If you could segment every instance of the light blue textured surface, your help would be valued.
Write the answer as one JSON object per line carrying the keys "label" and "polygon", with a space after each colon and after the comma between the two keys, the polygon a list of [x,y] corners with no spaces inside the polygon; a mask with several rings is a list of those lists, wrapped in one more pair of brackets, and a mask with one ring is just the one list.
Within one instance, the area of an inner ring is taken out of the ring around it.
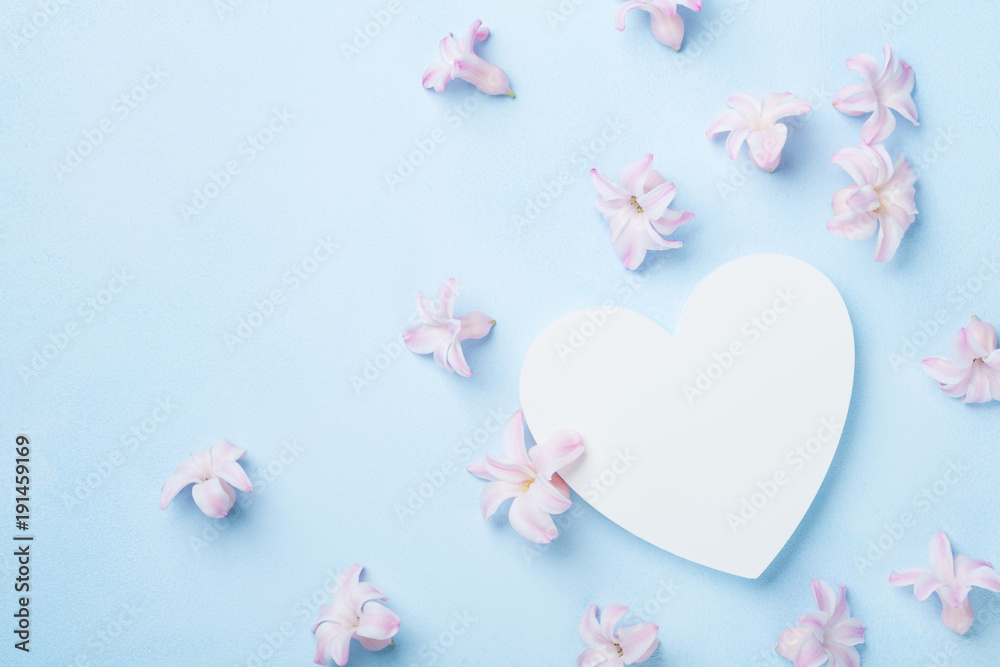
{"label": "light blue textured surface", "polygon": [[[969,407],[943,396],[913,358],[948,352],[951,336],[973,315],[999,322],[995,219],[999,10],[996,3],[735,1],[707,0],[701,15],[682,10],[689,32],[679,55],[656,42],[638,11],[616,32],[613,2],[565,0],[560,21],[558,0],[419,4],[403,0],[380,33],[348,60],[342,49],[387,3],[215,2],[139,3],[98,8],[54,1],[10,3],[0,21],[1,254],[3,265],[0,401],[2,496],[9,499],[14,437],[25,432],[33,442],[33,664],[309,664],[315,643],[308,629],[336,571],[358,560],[404,620],[394,648],[372,655],[354,646],[351,665],[566,665],[582,647],[575,626],[587,603],[622,603],[661,626],[661,647],[648,665],[787,665],[771,652],[780,631],[812,606],[808,585],[813,576],[848,585],[852,607],[869,628],[862,654],[865,665],[993,665],[1000,650],[1000,596],[972,593],[981,619],[966,638],[944,629],[937,599],[923,603],[886,583],[890,569],[926,565],[929,536],[946,528],[959,551],[1000,562],[996,405]],[[635,539],[578,501],[551,548],[536,550],[499,518],[484,525],[476,509],[481,483],[459,469],[486,450],[499,451],[498,422],[516,409],[519,364],[533,337],[558,315],[611,298],[673,328],[690,288],[713,267],[757,251],[791,254],[824,270],[842,291],[856,327],[857,371],[849,422],[829,476],[798,532],[761,580],[741,580],[681,560]],[[857,139],[863,119],[842,116],[828,104],[839,87],[859,80],[843,64],[855,52],[879,53],[885,34],[916,71],[920,128],[901,121],[887,148],[907,154],[919,170],[917,219],[890,265],[872,263],[873,243],[849,243],[825,231],[831,194],[850,181],[828,158]],[[592,165],[611,175],[647,151],[680,192],[674,205],[698,216],[675,235],[686,244],[632,275],[620,267],[585,172]],[[812,100],[816,111],[792,127],[781,167],[770,176],[727,159],[721,140],[707,142],[703,132],[730,93],[787,91]],[[417,289],[432,293],[448,275],[460,281],[459,311],[481,309],[499,321],[490,337],[466,348],[475,378],[453,377],[397,346]],[[160,486],[181,458],[222,436],[245,448],[257,491],[233,519],[208,521],[184,492],[165,513],[156,508]],[[480,53],[507,70],[518,98],[487,98],[460,81],[440,95],[420,89],[421,75],[446,31],[462,32],[479,16],[494,30]],[[24,658],[11,647],[13,559],[2,548],[4,665]],[[240,169],[198,215],[186,220],[181,210],[231,161]],[[60,180],[52,165],[95,129],[105,138]],[[394,188],[385,176],[432,136],[434,152]],[[231,350],[226,339],[275,291],[282,300]],[[422,490],[430,498],[402,520],[397,509]],[[246,140],[271,125],[280,131],[259,150]],[[21,378],[36,352],[53,356],[36,375]],[[122,269],[128,284],[116,294],[102,291]],[[47,348],[71,323],[77,328],[60,349]],[[915,525],[896,532],[901,513],[912,513]],[[962,472],[956,484],[943,481],[954,461]],[[338,245],[331,256],[316,247],[328,238]]]}

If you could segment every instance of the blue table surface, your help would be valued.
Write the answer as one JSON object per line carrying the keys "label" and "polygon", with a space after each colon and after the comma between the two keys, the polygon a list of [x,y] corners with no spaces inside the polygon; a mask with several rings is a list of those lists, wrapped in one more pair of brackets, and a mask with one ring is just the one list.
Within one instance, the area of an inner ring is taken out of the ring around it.
{"label": "blue table surface", "polygon": [[[926,566],[930,535],[946,529],[959,552],[998,562],[997,405],[966,406],[943,395],[918,366],[921,357],[949,352],[951,338],[972,314],[1000,324],[994,198],[997,188],[998,5],[899,0],[829,2],[707,0],[700,15],[681,9],[689,33],[679,54],[655,41],[641,12],[630,13],[624,33],[614,30],[615,3],[580,0],[358,3],[233,1],[90,5],[55,1],[10,3],[0,20],[0,174],[0,255],[3,265],[0,395],[1,485],[10,522],[14,437],[24,433],[32,442],[31,654],[12,648],[14,557],[2,548],[4,665],[305,665],[313,658],[311,623],[337,572],[357,560],[403,620],[393,648],[371,655],[354,643],[350,665],[568,665],[583,646],[575,627],[588,603],[630,605],[633,619],[657,622],[662,644],[648,665],[781,665],[773,650],[779,632],[812,608],[810,579],[847,584],[853,610],[868,626],[864,665],[995,665],[1000,647],[1000,595],[972,592],[980,618],[964,638],[944,628],[937,599],[922,603],[886,582],[891,569]],[[611,300],[674,327],[689,291],[712,267],[758,251],[806,259],[832,278],[851,311],[857,342],[855,389],[843,440],[821,491],[784,551],[759,580],[743,580],[681,560],[626,533],[576,498],[555,543],[539,549],[510,530],[504,511],[485,524],[477,512],[481,483],[461,468],[499,446],[499,422],[517,409],[519,364],[534,335],[562,313]],[[920,127],[901,121],[886,146],[916,167],[918,217],[891,264],[873,263],[874,242],[848,243],[825,230],[833,192],[851,181],[829,156],[857,141],[863,120],[838,113],[830,104],[838,88],[860,81],[843,63],[857,52],[879,53],[886,38],[916,72]],[[628,273],[615,257],[586,172],[594,165],[610,175],[648,151],[679,192],[674,206],[697,213],[675,236],[685,244]],[[722,139],[706,141],[704,130],[736,92],[793,91],[816,109],[791,127],[781,167],[771,176],[726,157]],[[460,282],[459,311],[484,310],[498,321],[489,338],[465,346],[475,377],[451,376],[398,346],[417,291],[433,292],[450,275]],[[160,487],[178,462],[221,436],[250,451],[244,463],[257,488],[227,520],[206,519],[185,490],[164,513],[156,507]],[[479,53],[506,69],[517,97],[486,97],[462,81],[438,95],[419,86],[445,32],[463,33],[476,17],[494,29]]]}

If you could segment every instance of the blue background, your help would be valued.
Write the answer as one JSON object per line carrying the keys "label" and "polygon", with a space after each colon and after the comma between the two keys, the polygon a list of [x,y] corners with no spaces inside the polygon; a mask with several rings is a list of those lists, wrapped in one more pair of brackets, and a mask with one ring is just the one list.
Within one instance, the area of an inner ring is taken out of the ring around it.
{"label": "blue background", "polygon": [[[399,4],[386,25],[354,54],[343,50],[386,3],[244,2],[87,5],[17,2],[1,18],[0,251],[3,268],[0,399],[4,470],[12,470],[14,436],[28,434],[33,446],[32,660],[38,664],[309,664],[315,646],[309,628],[336,572],[357,560],[403,619],[395,647],[374,655],[352,646],[351,665],[565,665],[583,648],[575,627],[587,604],[627,603],[636,619],[659,623],[662,643],[650,665],[778,665],[777,634],[811,608],[810,578],[847,584],[853,609],[869,626],[862,659],[866,665],[994,664],[1000,647],[1000,596],[973,592],[978,624],[963,638],[943,628],[937,598],[924,604],[886,582],[891,568],[926,567],[928,538],[945,528],[959,552],[999,562],[995,405],[966,406],[943,395],[917,365],[920,357],[948,353],[951,337],[973,315],[999,322],[995,218],[999,9],[996,3],[708,1],[700,15],[681,9],[689,31],[680,54],[655,42],[641,12],[630,13],[624,33],[614,30],[615,3],[534,1]],[[509,529],[504,512],[484,525],[476,507],[482,484],[460,468],[499,446],[498,421],[516,410],[519,363],[536,333],[561,314],[611,299],[673,328],[691,287],[713,267],[757,251],[786,253],[812,262],[838,284],[853,317],[857,342],[856,387],[843,440],[826,481],[798,531],[760,580],[741,580],[681,560],[628,535],[578,500],[551,547],[537,549]],[[890,265],[873,263],[874,241],[852,244],[825,231],[832,193],[851,181],[828,161],[836,150],[857,142],[863,119],[843,116],[829,104],[839,87],[860,81],[843,62],[860,51],[879,55],[885,37],[916,70],[920,127],[900,121],[887,149],[906,153],[918,170],[918,217]],[[595,165],[610,176],[648,151],[679,191],[674,206],[697,213],[676,235],[685,245],[627,273],[614,254],[586,172]],[[792,125],[782,164],[772,176],[749,167],[745,149],[734,163],[703,131],[733,92],[790,91],[813,102],[815,111]],[[460,379],[397,347],[418,289],[432,294],[449,275],[460,280],[459,312],[482,309],[499,322],[489,338],[465,347],[475,378]],[[184,491],[164,513],[156,507],[160,486],[180,460],[220,436],[244,448],[256,489],[227,520],[207,520]],[[481,17],[494,31],[479,53],[506,69],[518,98],[487,98],[462,81],[438,95],[419,86],[441,37]],[[241,170],[194,217],[181,213],[231,160]],[[102,140],[61,178],[53,164],[102,125]],[[261,151],[244,144],[271,123],[276,109],[291,116]],[[435,149],[398,183],[387,179],[430,137]],[[11,626],[13,559],[3,548],[3,615]],[[4,627],[0,663],[23,659]],[[258,324],[236,343],[227,340],[248,317]],[[116,293],[103,291],[122,269],[128,284]],[[339,245],[331,256],[314,250],[326,238]],[[953,463],[963,471],[956,484],[943,481]],[[252,315],[277,290],[281,303]]]}

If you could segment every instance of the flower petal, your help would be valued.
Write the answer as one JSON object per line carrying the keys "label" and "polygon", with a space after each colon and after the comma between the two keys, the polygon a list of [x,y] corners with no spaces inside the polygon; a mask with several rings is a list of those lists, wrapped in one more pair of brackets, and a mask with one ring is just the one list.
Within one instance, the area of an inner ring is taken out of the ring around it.
{"label": "flower petal", "polygon": [[320,665],[327,665],[331,660],[341,667],[346,666],[349,656],[349,644],[353,634],[353,628],[349,628],[329,622],[323,622],[314,630],[317,643],[314,659],[314,663]]}
{"label": "flower petal", "polygon": [[184,488],[188,485],[194,483],[196,484],[201,482],[201,478],[188,472],[175,472],[163,485],[159,502],[159,508],[164,511],[176,495]]}
{"label": "flower petal", "polygon": [[233,460],[224,463],[216,469],[215,474],[216,476],[244,492],[249,493],[253,490],[251,481],[239,463]]}
{"label": "flower petal", "polygon": [[474,374],[466,361],[460,341],[455,339],[448,348],[446,357],[448,369],[453,371],[463,377],[470,377]]}
{"label": "flower petal", "polygon": [[561,468],[580,457],[583,453],[584,449],[581,436],[578,432],[568,429],[560,429],[549,434],[542,443],[534,446],[527,453],[534,469],[540,477],[548,479]]}
{"label": "flower petal", "polygon": [[794,667],[819,667],[826,662],[828,658],[827,653],[824,647],[811,632],[804,639],[794,660]]}
{"label": "flower petal", "polygon": [[490,317],[479,311],[472,311],[456,319],[462,324],[458,339],[459,341],[479,339],[485,337],[491,330],[495,323]]}
{"label": "flower petal", "polygon": [[760,130],[752,132],[746,137],[751,160],[759,168],[769,173],[773,171],[778,166],[787,137],[787,126],[779,123],[770,128]]}
{"label": "flower petal", "polygon": [[508,519],[512,528],[520,535],[536,543],[547,544],[559,535],[552,518],[539,510],[526,500],[526,496],[520,496],[515,498],[511,505],[508,515]]}
{"label": "flower petal", "polygon": [[480,500],[480,507],[484,521],[494,514],[502,503],[510,498],[514,498],[524,493],[523,485],[510,482],[494,481],[485,485],[482,490]]}
{"label": "flower petal", "polygon": [[612,604],[606,606],[601,613],[601,633],[606,637],[616,637],[615,627],[620,620],[628,611],[628,607],[618,604]]}
{"label": "flower petal", "polygon": [[225,438],[220,438],[210,447],[210,453],[213,465],[216,466],[226,462],[240,460],[246,454],[246,450],[237,447],[233,445]]}
{"label": "flower petal", "polygon": [[811,588],[813,596],[817,609],[829,615],[832,615],[837,605],[838,597],[831,586],[822,580],[816,579],[812,579]]}
{"label": "flower petal", "polygon": [[954,607],[942,601],[942,620],[947,628],[959,634],[965,634],[971,626],[974,620],[974,611],[970,602],[967,598],[961,605]]}
{"label": "flower petal", "polygon": [[910,569],[899,572],[891,571],[889,579],[889,583],[894,586],[900,587],[905,586],[913,586],[915,595],[919,601],[926,600],[930,595],[938,590],[943,584],[935,577],[934,573],[926,569]]}
{"label": "flower petal", "polygon": [[966,365],[959,365],[947,358],[938,356],[926,358],[921,362],[921,366],[928,375],[938,382],[944,384],[956,384],[969,376],[971,372],[971,363]]}
{"label": "flower petal", "polygon": [[550,514],[561,514],[570,508],[572,504],[568,496],[561,493],[560,489],[547,480],[540,477],[531,483],[526,493],[527,501],[531,503],[541,511]]}
{"label": "flower petal", "polygon": [[656,40],[678,52],[681,47],[685,30],[684,21],[678,14],[665,11],[655,7],[649,8],[651,30]]}
{"label": "flower petal", "polygon": [[400,625],[400,617],[380,603],[375,601],[371,601],[364,605],[356,629],[358,636],[363,636],[370,639],[379,640],[388,640],[398,632]]}
{"label": "flower petal", "polygon": [[652,623],[642,623],[620,628],[617,632],[618,642],[623,652],[622,658],[626,665],[640,663],[646,660],[657,647],[659,642],[657,636],[659,629],[657,625]]}
{"label": "flower petal", "polygon": [[527,468],[532,468],[531,462],[527,454],[524,436],[523,410],[517,410],[509,419],[501,435],[501,441],[504,454],[509,460]]}
{"label": "flower petal", "polygon": [[235,493],[228,483],[215,477],[197,484],[193,487],[192,494],[195,502],[205,515],[211,518],[221,518],[226,516],[235,502]]}
{"label": "flower petal", "polygon": [[653,158],[653,154],[646,154],[645,156],[625,166],[622,170],[619,176],[619,181],[622,185],[627,193],[642,193],[642,189],[652,165]]}
{"label": "flower petal", "polygon": [[787,629],[780,635],[775,651],[784,658],[794,661],[796,656],[800,649],[801,645],[806,637],[812,635],[811,630],[803,627],[796,626]]}
{"label": "flower petal", "polygon": [[1000,592],[1000,575],[994,570],[989,562],[970,558],[960,554],[954,558],[956,583],[961,587],[974,586],[994,592]]}

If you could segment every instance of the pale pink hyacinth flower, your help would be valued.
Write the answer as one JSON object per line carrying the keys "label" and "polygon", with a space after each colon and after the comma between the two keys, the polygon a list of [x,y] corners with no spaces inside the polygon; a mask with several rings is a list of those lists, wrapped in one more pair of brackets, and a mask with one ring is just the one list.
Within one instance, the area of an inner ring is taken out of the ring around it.
{"label": "pale pink hyacinth flower", "polygon": [[475,42],[485,40],[490,34],[489,28],[483,26],[481,20],[475,20],[460,43],[451,32],[441,40],[439,49],[441,60],[429,66],[423,75],[423,86],[440,92],[444,91],[447,83],[456,78],[468,81],[486,94],[515,96],[510,86],[507,75],[501,68],[482,59],[474,51]]}
{"label": "pale pink hyacinth flower", "polygon": [[885,43],[883,49],[884,63],[880,71],[874,57],[867,54],[856,55],[847,61],[847,68],[861,75],[865,83],[847,86],[838,92],[833,103],[836,108],[846,114],[853,116],[872,113],[862,128],[861,137],[863,142],[870,145],[880,143],[890,136],[895,129],[896,121],[892,113],[893,109],[915,126],[919,124],[917,120],[917,110],[911,95],[914,87],[915,77],[912,68],[893,53],[889,43]]}
{"label": "pale pink hyacinth flower", "polygon": [[997,338],[994,326],[973,316],[968,326],[961,329],[954,339],[952,346],[952,359],[937,356],[924,359],[921,365],[925,372],[938,382],[942,390],[951,397],[962,398],[964,403],[981,403],[1000,399],[1000,353],[997,349]]}
{"label": "pale pink hyacinth flower", "polygon": [[840,150],[832,157],[832,164],[841,166],[857,184],[837,190],[832,199],[833,217],[827,221],[827,229],[834,234],[849,240],[856,241],[868,239],[878,230],[874,260],[878,262],[886,262],[892,259],[905,233],[918,213],[914,203],[916,175],[902,154],[893,163],[882,143],[872,146],[860,144]]}
{"label": "pale pink hyacinth flower", "polygon": [[332,661],[341,667],[347,664],[349,657],[350,641],[355,638],[366,650],[377,651],[389,646],[400,627],[400,617],[379,602],[387,600],[381,590],[369,582],[359,582],[362,565],[354,564],[339,575],[333,590],[333,604],[324,604],[320,606],[317,620],[311,629],[315,636],[317,644],[314,659],[315,664],[324,665]]}
{"label": "pale pink hyacinth flower", "polygon": [[702,7],[702,0],[634,0],[625,3],[619,7],[616,17],[616,26],[619,31],[625,30],[625,18],[627,13],[634,9],[638,9],[648,12],[652,33],[658,41],[676,51],[681,48],[685,28],[683,20],[677,11],[677,6],[684,6],[696,12],[700,11]]}
{"label": "pale pink hyacinth flower", "polygon": [[577,667],[622,667],[643,662],[648,659],[658,646],[658,626],[652,623],[641,623],[616,629],[615,626],[628,611],[628,607],[615,604],[605,607],[598,622],[598,606],[591,604],[579,622],[578,633],[588,647],[580,652],[576,661]]}
{"label": "pale pink hyacinth flower", "polygon": [[233,446],[226,438],[218,439],[211,447],[194,453],[191,459],[181,462],[162,487],[159,506],[164,511],[176,495],[189,484],[194,484],[192,495],[196,504],[207,517],[214,518],[225,517],[236,501],[235,487],[246,493],[252,492],[252,484],[242,467],[236,462],[246,454],[246,450]]}
{"label": "pale pink hyacinth flower", "polygon": [[799,617],[800,626],[789,628],[780,635],[776,650],[780,655],[793,662],[794,667],[818,667],[829,661],[829,667],[860,667],[860,657],[855,646],[864,642],[865,627],[860,619],[851,617],[851,611],[846,599],[846,586],[840,585],[838,595],[831,586],[822,580],[814,579],[811,584],[812,594],[818,610]]}
{"label": "pale pink hyacinth flower", "polygon": [[676,187],[657,171],[651,169],[653,154],[648,154],[623,168],[619,176],[621,186],[610,181],[595,168],[591,170],[591,179],[598,193],[595,206],[607,222],[616,253],[627,269],[634,270],[642,264],[648,250],[664,250],[682,247],[682,242],[663,238],[692,219],[695,215],[688,211],[675,211],[668,208],[676,194]]}
{"label": "pale pink hyacinth flower", "polygon": [[722,132],[729,132],[726,144],[728,156],[735,160],[745,140],[748,146],[751,161],[759,168],[771,174],[778,165],[787,137],[787,126],[779,122],[783,117],[803,115],[813,109],[807,101],[797,98],[790,93],[770,93],[761,98],[751,94],[737,93],[729,97],[728,104],[731,108],[721,113],[712,123],[705,134],[710,140]]}
{"label": "pale pink hyacinth flower", "polygon": [[568,485],[555,471],[577,459],[583,452],[583,444],[578,432],[566,429],[553,431],[539,444],[526,451],[522,410],[518,410],[509,420],[502,434],[502,446],[505,457],[486,455],[484,460],[467,465],[467,471],[478,477],[489,481],[481,493],[480,506],[484,521],[494,514],[504,501],[514,498],[509,510],[509,521],[513,529],[522,536],[536,543],[547,544],[559,535],[551,515],[563,513],[572,506]]}
{"label": "pale pink hyacinth flower", "polygon": [[932,537],[929,548],[932,570],[922,569],[910,569],[898,573],[894,571],[890,574],[890,584],[894,586],[912,586],[917,600],[924,601],[933,593],[937,593],[942,604],[942,619],[947,628],[959,634],[966,634],[974,620],[974,611],[968,596],[973,586],[1000,593],[1000,577],[989,562],[970,558],[963,555],[953,556],[951,544],[943,530]]}
{"label": "pale pink hyacinth flower", "polygon": [[403,340],[408,349],[418,354],[433,354],[435,363],[449,372],[465,377],[471,377],[473,373],[466,360],[461,345],[462,341],[484,338],[490,331],[496,322],[481,312],[474,311],[455,318],[454,311],[457,294],[455,278],[449,278],[439,290],[436,299],[431,301],[419,291],[416,300],[417,320],[408,325],[403,333]]}

